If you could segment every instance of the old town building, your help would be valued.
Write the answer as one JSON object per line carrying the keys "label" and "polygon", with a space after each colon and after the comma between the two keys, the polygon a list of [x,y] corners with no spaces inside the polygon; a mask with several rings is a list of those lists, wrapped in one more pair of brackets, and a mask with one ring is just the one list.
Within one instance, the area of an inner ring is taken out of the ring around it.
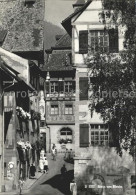
{"label": "old town building", "polygon": [[[123,194],[131,187],[131,183],[130,178],[134,176],[134,164],[132,158],[128,153],[124,152],[122,158],[117,154],[114,147],[114,141],[112,142],[111,136],[109,132],[108,127],[104,122],[99,114],[95,113],[91,116],[89,104],[90,104],[89,95],[89,87],[91,84],[91,80],[93,77],[89,76],[89,70],[86,61],[89,52],[91,55],[97,48],[96,42],[102,46],[103,52],[110,51],[108,52],[116,54],[123,49],[123,32],[121,26],[116,27],[111,23],[109,18],[106,24],[103,24],[100,15],[104,9],[103,5],[101,0],[90,0],[83,3],[83,1],[77,1],[77,6],[75,3],[74,8],[75,10],[73,14],[72,14],[62,21],[63,26],[71,37],[72,39],[72,53],[73,65],[76,70],[76,74],[75,78],[76,82],[75,114],[75,148],[74,171],[75,180],[77,184],[78,192],[80,195],[88,191],[91,193],[96,190],[91,188],[91,185],[98,183],[102,186],[111,186],[115,185],[116,188],[109,188],[103,189],[103,193],[110,194]],[[97,189],[97,191],[102,192],[102,187],[101,189]],[[121,186],[120,188],[116,187],[117,186]],[[106,30],[108,26],[108,30]]]}
{"label": "old town building", "polygon": [[34,163],[37,168],[40,154],[39,132],[40,128],[40,119],[41,117],[39,111],[39,95],[40,87],[39,83],[41,70],[38,68],[43,65],[44,61],[43,54],[43,38],[44,16],[44,0],[38,0],[34,1],[24,0],[22,1],[18,0],[9,2],[3,1],[0,2],[0,30],[1,38],[0,43],[2,48],[0,52],[4,61],[12,67],[19,75],[21,79],[21,83],[14,83],[14,79],[11,83],[4,95],[5,129],[4,127],[5,141],[4,169],[5,189],[2,189],[8,191],[18,186],[18,180],[21,176],[25,180],[29,175],[29,169],[30,163]]}
{"label": "old town building", "polygon": [[58,152],[64,152],[66,148],[70,150],[70,149],[74,150],[75,136],[74,125],[75,127],[75,115],[74,117],[75,110],[75,71],[72,66],[71,44],[71,40],[70,35],[66,34],[62,36],[56,36],[57,41],[55,46],[50,49],[46,50],[47,60],[47,64],[46,62],[43,71],[46,78],[45,87],[45,116],[46,124],[45,122],[46,130],[44,133],[46,134],[46,152],[50,151],[53,144],[55,144]]}

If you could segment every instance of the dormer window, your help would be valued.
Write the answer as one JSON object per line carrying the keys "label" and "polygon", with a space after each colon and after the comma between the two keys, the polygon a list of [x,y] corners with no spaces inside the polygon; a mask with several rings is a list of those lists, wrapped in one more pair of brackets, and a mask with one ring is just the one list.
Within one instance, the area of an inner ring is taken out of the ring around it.
{"label": "dormer window", "polygon": [[35,0],[25,0],[25,6],[29,8],[33,7],[33,4],[37,1]]}

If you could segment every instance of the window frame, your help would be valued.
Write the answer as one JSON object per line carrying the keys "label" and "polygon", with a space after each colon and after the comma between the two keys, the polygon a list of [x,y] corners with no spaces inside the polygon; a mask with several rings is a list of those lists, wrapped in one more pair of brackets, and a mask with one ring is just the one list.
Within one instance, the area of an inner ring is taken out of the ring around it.
{"label": "window frame", "polygon": [[[70,104],[65,104],[64,113],[66,115],[73,115],[73,110],[73,104],[72,104],[68,103]],[[66,108],[68,105],[68,113],[66,113]],[[72,109],[71,111],[72,111],[71,113],[69,112],[70,108]],[[71,107],[69,107],[70,105]]]}
{"label": "window frame", "polygon": [[[51,104],[50,109],[50,115],[59,115],[59,105],[57,104]],[[52,112],[52,109],[54,109],[54,112]],[[58,110],[55,110],[55,106],[57,109]],[[57,112],[56,113],[56,111],[57,111]]]}
{"label": "window frame", "polygon": [[[54,94],[54,93],[58,94],[59,92],[59,85],[58,81],[50,81],[50,87],[49,88],[50,94]],[[52,86],[54,90],[53,91],[52,93],[52,88],[51,90]],[[57,87],[57,91],[56,89]]]}
{"label": "window frame", "polygon": [[[90,146],[93,147],[109,147],[110,141],[110,136],[108,128],[109,127],[105,124],[90,124],[90,128],[89,126],[90,130],[89,132],[90,136],[89,134]],[[92,141],[92,137],[96,137],[94,136],[98,136],[98,141],[97,139],[93,139]],[[99,143],[97,144],[92,144],[93,141],[97,141]],[[102,140],[104,143],[104,144],[101,144]],[[94,126],[94,128],[91,128],[91,126]],[[104,139],[101,139],[101,135],[103,138]],[[106,140],[105,137],[108,137]],[[94,134],[91,133],[94,132]],[[108,144],[105,144],[106,142]],[[103,126],[104,128],[101,127]],[[95,133],[97,132],[98,134]],[[98,125],[98,129],[97,127]],[[103,131],[103,135],[102,133]],[[108,134],[105,134],[106,133]]]}
{"label": "window frame", "polygon": [[[91,44],[91,39],[96,39],[97,37],[98,41],[98,48],[102,49],[100,48],[102,48],[103,51],[101,52],[108,52],[109,50],[109,40],[110,42],[109,37],[108,31],[102,30],[88,30],[88,51],[91,52],[96,52],[99,50],[96,50],[96,44],[95,42],[95,47],[94,51],[91,49],[92,45],[91,47],[92,42]],[[103,38],[103,42],[102,40],[103,43],[103,46],[102,47],[100,46],[101,40],[101,38]],[[107,37],[107,41],[104,41],[104,38]],[[91,36],[91,33],[94,33],[94,36]],[[107,46],[104,46],[104,43],[107,43]],[[107,51],[104,50],[104,48],[107,48]],[[103,36],[100,34],[103,33]],[[96,37],[96,33],[97,31],[97,35]],[[104,36],[105,35],[107,36]]]}
{"label": "window frame", "polygon": [[[64,81],[64,92],[67,93],[71,93],[73,89],[73,82],[71,81]],[[66,86],[68,86],[68,91],[66,91]],[[67,82],[68,85],[66,85]],[[71,85],[71,90],[70,88]],[[70,85],[70,83],[71,83],[71,84]]]}
{"label": "window frame", "polygon": [[[60,139],[67,140],[69,139],[70,140],[72,141],[68,143],[72,143],[73,141],[73,132],[70,128],[66,127],[65,127],[60,130]],[[65,134],[61,134],[63,132],[65,132]],[[69,131],[70,134],[68,134]]]}

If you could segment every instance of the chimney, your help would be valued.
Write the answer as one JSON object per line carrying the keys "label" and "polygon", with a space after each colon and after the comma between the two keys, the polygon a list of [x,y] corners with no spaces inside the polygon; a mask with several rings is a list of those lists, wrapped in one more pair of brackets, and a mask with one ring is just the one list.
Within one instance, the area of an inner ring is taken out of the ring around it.
{"label": "chimney", "polygon": [[78,1],[74,4],[73,5],[74,10],[76,10],[80,8],[85,4],[85,0],[76,0]]}

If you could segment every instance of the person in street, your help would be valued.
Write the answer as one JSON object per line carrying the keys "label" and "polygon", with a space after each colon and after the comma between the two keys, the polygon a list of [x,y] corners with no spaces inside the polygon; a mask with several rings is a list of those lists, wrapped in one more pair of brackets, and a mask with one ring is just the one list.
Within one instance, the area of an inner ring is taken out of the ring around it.
{"label": "person in street", "polygon": [[64,156],[64,160],[67,160],[68,158],[68,149],[66,147],[65,155]]}
{"label": "person in street", "polygon": [[61,169],[61,174],[63,178],[64,178],[67,171],[66,166],[65,168],[65,164],[64,164]]}
{"label": "person in street", "polygon": [[52,148],[52,152],[53,160],[56,160],[56,149],[54,145]]}
{"label": "person in street", "polygon": [[30,178],[33,177],[35,177],[36,167],[32,164],[30,167]]}
{"label": "person in street", "polygon": [[70,190],[72,195],[77,195],[77,186],[75,180],[73,178],[73,180],[70,184]]}
{"label": "person in street", "polygon": [[44,173],[48,173],[48,161],[46,156],[44,159]]}
{"label": "person in street", "polygon": [[22,195],[22,191],[24,183],[23,179],[21,177],[19,180],[19,194]]}
{"label": "person in street", "polygon": [[44,161],[43,157],[40,157],[39,164],[39,168],[41,172],[43,172],[44,166]]}

